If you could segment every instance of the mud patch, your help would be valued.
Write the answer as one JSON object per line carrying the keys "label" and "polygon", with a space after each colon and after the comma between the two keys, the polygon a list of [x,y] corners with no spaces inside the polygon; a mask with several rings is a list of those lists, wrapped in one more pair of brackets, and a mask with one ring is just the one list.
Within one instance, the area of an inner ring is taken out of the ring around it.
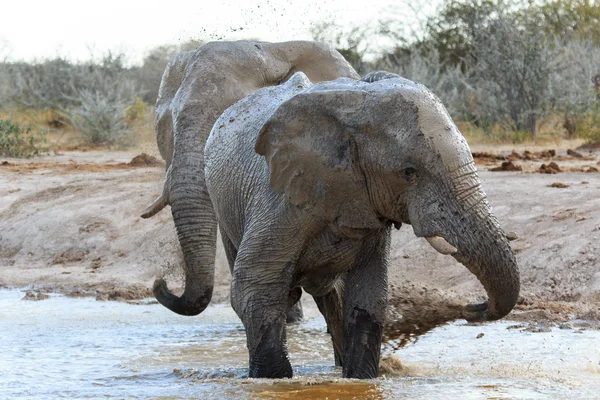
{"label": "mud patch", "polygon": [[140,285],[131,285],[133,286],[120,287],[116,287],[104,289],[96,295],[96,300],[127,301],[144,299],[147,298],[152,297],[152,293],[151,289]]}
{"label": "mud patch", "polygon": [[59,264],[65,264],[83,261],[89,253],[89,250],[77,249],[71,248],[61,253],[55,257],[52,261],[52,265]]}
{"label": "mud patch", "polygon": [[538,170],[539,173],[554,174],[562,172],[561,168],[554,162],[552,162],[548,164],[542,164]]}
{"label": "mud patch", "polygon": [[511,161],[507,161],[502,163],[500,167],[493,168],[490,170],[494,172],[501,171],[521,171],[523,170],[521,166],[515,164]]}
{"label": "mud patch", "polygon": [[49,298],[49,295],[46,294],[41,292],[32,290],[28,290],[22,300],[37,301],[44,300]]}
{"label": "mud patch", "polygon": [[392,355],[388,357],[382,357],[380,363],[380,376],[391,377],[405,377],[414,375],[413,369],[403,364],[399,356],[395,355]]}
{"label": "mud patch", "polygon": [[100,218],[91,218],[84,223],[79,229],[79,233],[91,233],[97,231],[102,231],[106,229],[106,226],[110,224],[108,220]]}
{"label": "mud patch", "polygon": [[571,186],[568,184],[566,184],[562,182],[553,182],[552,184],[548,185],[549,187],[556,188],[568,188]]}
{"label": "mud patch", "polygon": [[412,285],[400,286],[390,285],[390,290],[387,314],[387,320],[384,330],[383,346],[398,349],[413,341],[419,336],[441,325],[463,318],[463,310],[464,304],[449,294],[436,289],[430,289],[426,287],[419,287]]}
{"label": "mud patch", "polygon": [[142,154],[135,156],[127,165],[134,167],[154,167],[165,166],[165,164],[161,161],[155,157],[147,154],[143,152]]}
{"label": "mud patch", "polygon": [[0,248],[0,258],[11,258],[18,254],[20,250],[20,248],[16,247],[8,247],[4,248]]}
{"label": "mud patch", "polygon": [[568,155],[577,158],[583,158],[583,155],[580,153],[574,150],[570,149],[568,149],[567,152]]}

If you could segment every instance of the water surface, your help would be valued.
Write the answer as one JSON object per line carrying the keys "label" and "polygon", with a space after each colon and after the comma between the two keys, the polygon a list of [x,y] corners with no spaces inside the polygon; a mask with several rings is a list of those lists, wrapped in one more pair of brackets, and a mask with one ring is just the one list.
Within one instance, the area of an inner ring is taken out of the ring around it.
{"label": "water surface", "polygon": [[290,357],[296,376],[290,380],[247,379],[247,355],[243,327],[229,305],[213,305],[198,317],[181,317],[156,304],[136,305],[118,302],[103,302],[88,298],[69,298],[55,295],[44,301],[22,301],[23,292],[18,290],[1,290],[0,298],[0,398],[67,399],[109,398],[172,399],[202,398],[253,399],[521,399],[600,398],[600,331],[575,328],[571,329],[552,328],[550,332],[532,333],[509,328],[514,322],[499,322],[478,326],[459,322],[435,329],[396,353],[406,367],[402,377],[387,377],[366,381],[341,380],[341,371],[333,366],[332,350],[323,319],[314,306],[306,308],[306,322],[288,328]]}

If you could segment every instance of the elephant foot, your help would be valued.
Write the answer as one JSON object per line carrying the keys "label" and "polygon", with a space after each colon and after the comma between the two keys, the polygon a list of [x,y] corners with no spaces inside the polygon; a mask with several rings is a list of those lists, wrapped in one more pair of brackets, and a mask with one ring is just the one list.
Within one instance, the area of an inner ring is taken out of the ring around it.
{"label": "elephant foot", "polygon": [[288,357],[286,341],[286,334],[285,315],[281,311],[278,316],[268,322],[272,316],[267,309],[261,309],[262,312],[258,312],[245,316],[244,323],[246,329],[249,354],[249,378],[291,378],[293,374],[292,368]]}
{"label": "elephant foot", "polygon": [[250,357],[249,376],[251,378],[291,378],[293,374],[292,368],[286,353],[279,348],[271,345],[274,345],[270,343],[265,345],[269,348],[258,349],[253,356]]}
{"label": "elephant foot", "polygon": [[382,334],[382,324],[376,322],[370,314],[364,310],[356,308],[351,315],[354,323],[345,326],[343,340],[343,377],[347,378],[368,379],[377,378],[379,374],[380,351]]}

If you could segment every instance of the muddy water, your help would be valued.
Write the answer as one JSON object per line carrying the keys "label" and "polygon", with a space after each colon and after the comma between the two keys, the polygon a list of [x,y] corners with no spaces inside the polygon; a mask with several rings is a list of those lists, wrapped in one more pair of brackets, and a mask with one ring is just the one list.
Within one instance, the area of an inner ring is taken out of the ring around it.
{"label": "muddy water", "polygon": [[242,326],[228,305],[211,306],[201,316],[192,318],[179,317],[156,304],[137,305],[53,296],[49,299],[37,302],[20,300],[24,292],[4,289],[0,294],[0,398],[140,398],[179,399],[183,398],[272,399],[413,399],[422,398],[451,399],[495,399],[600,398],[600,331],[552,328],[551,332],[530,333],[508,328],[513,323],[501,322],[480,326],[456,323],[435,329],[396,353],[405,365],[402,377],[390,377],[367,381],[350,381],[341,379],[339,370],[335,368],[324,322],[314,307],[306,309],[307,321],[289,328],[291,362],[297,377],[291,380],[251,380],[246,378],[247,356]]}

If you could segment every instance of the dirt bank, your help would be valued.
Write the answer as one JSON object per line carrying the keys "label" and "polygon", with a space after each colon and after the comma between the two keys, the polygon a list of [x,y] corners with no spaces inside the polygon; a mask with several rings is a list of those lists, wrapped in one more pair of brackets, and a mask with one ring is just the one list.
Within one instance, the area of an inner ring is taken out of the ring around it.
{"label": "dirt bank", "polygon": [[[147,221],[139,218],[140,212],[160,194],[165,167],[145,156],[132,161],[141,151],[128,152],[75,151],[33,160],[0,159],[0,286],[31,286],[40,290],[57,291],[79,295],[90,294],[105,298],[132,298],[148,296],[154,278],[168,270],[168,280],[174,284],[180,279],[178,269],[181,258],[170,213],[167,209]],[[597,153],[581,152],[582,157],[568,154],[565,148],[541,155],[546,149],[532,149],[530,159],[524,156],[526,149],[484,149],[474,151],[490,153],[492,157],[478,157],[477,161],[484,188],[499,220],[506,230],[516,232],[519,237],[513,244],[521,270],[522,292],[519,309],[534,318],[565,319],[578,317],[597,318],[599,314],[600,292],[600,173],[578,172],[597,165],[599,159]],[[395,299],[407,309],[400,313],[409,316],[429,315],[438,322],[438,313],[411,313],[409,304],[427,303],[432,311],[440,304],[461,304],[483,298],[484,292],[474,277],[452,258],[438,254],[424,240],[415,237],[410,226],[404,226],[394,234],[390,283],[396,286]],[[218,248],[215,301],[224,301],[228,295],[229,274],[223,251]],[[539,173],[540,165],[555,162],[563,173]],[[521,170],[491,172],[507,160],[519,166]]]}

